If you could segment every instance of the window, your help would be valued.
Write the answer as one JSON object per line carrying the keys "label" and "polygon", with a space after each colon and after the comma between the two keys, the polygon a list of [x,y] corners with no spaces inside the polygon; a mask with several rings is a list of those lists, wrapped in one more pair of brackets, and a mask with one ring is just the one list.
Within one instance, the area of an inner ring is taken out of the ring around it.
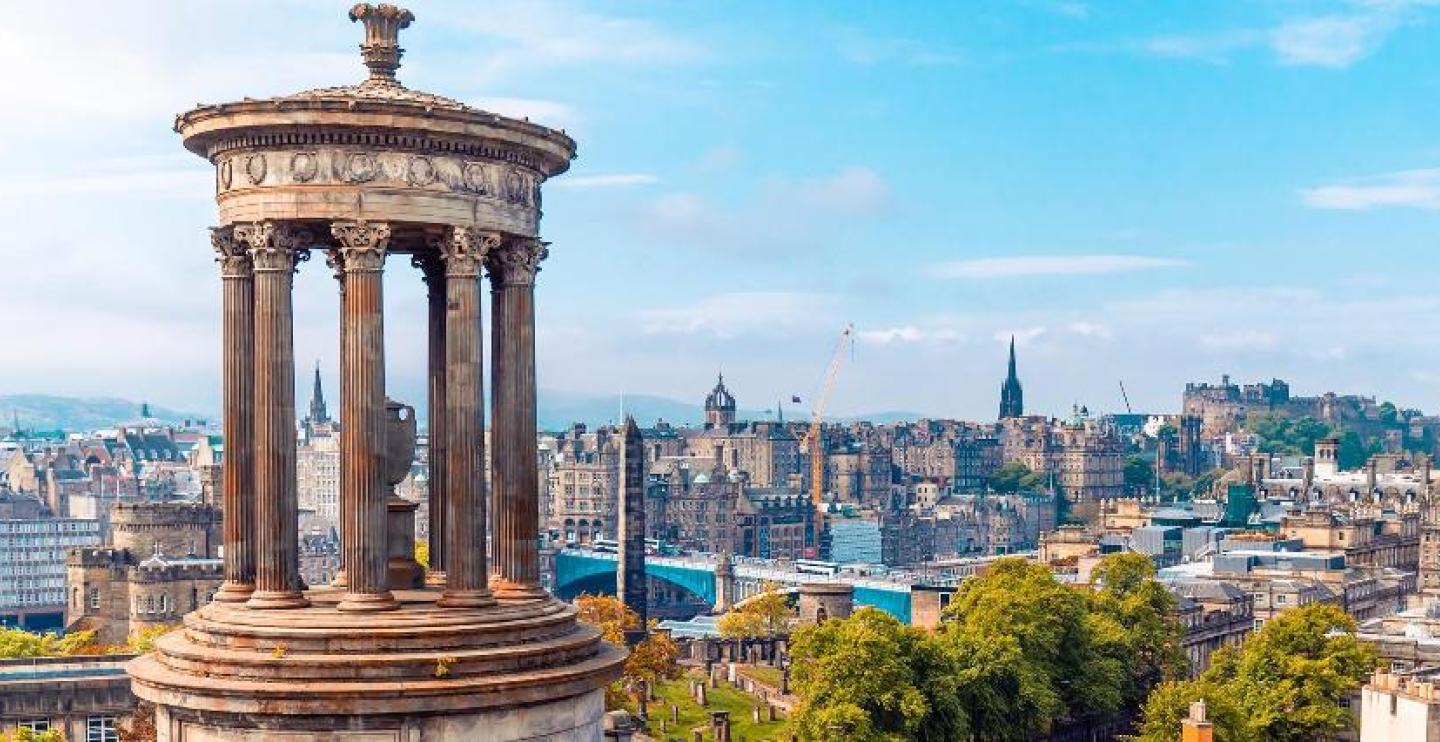
{"label": "window", "polygon": [[49,731],[51,727],[51,723],[49,718],[34,718],[32,719],[23,719],[16,723],[17,729],[24,729],[35,732],[42,732]]}
{"label": "window", "polygon": [[108,716],[88,717],[86,723],[86,733],[85,742],[120,742],[116,729],[115,718]]}
{"label": "window", "polygon": [[98,610],[100,607],[100,594],[98,588],[93,587],[89,589],[89,605],[92,610]]}

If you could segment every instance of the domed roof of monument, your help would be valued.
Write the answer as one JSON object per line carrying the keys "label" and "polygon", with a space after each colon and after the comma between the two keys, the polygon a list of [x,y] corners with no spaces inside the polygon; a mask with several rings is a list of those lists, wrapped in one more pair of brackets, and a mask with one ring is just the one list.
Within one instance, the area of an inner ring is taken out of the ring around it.
{"label": "domed roof of monument", "polygon": [[451,98],[405,87],[396,76],[405,50],[399,46],[399,33],[416,19],[410,11],[390,4],[357,3],[349,11],[350,20],[364,24],[364,40],[359,46],[368,77],[360,83],[316,88],[268,98],[249,98],[221,104],[202,104],[176,117],[175,131],[184,136],[186,148],[209,158],[220,140],[229,145],[239,130],[311,127],[343,127],[433,132],[470,139],[496,140],[525,147],[539,157],[541,169],[552,175],[566,170],[575,152],[575,142],[562,131],[476,108]]}

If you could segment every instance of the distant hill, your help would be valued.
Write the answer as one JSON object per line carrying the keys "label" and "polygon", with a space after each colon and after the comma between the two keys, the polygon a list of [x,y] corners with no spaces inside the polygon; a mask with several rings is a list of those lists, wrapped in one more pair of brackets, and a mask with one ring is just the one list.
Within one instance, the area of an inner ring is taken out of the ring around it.
{"label": "distant hill", "polygon": [[[594,426],[619,421],[628,413],[645,426],[662,419],[676,425],[700,425],[704,418],[703,405],[643,394],[594,395],[541,389],[538,394],[538,421],[541,430],[560,431],[579,421]],[[85,398],[31,394],[0,395],[0,429],[9,429],[17,416],[22,429],[80,431],[103,429],[140,419],[142,402],[112,397]],[[218,414],[173,409],[151,403],[149,407],[150,417],[164,423],[179,425],[186,420],[218,420]],[[849,422],[857,419],[881,423],[918,419],[919,415],[905,412],[881,412],[859,416],[826,418],[832,421]],[[738,418],[744,420],[773,420],[774,410],[742,409],[737,411]],[[808,420],[808,408],[786,405],[785,416],[791,420]]]}
{"label": "distant hill", "polygon": [[[0,428],[9,429],[17,418],[22,430],[47,430],[86,431],[111,427],[141,418],[142,403],[116,397],[91,397],[85,398],[31,394],[0,395]],[[190,412],[149,404],[150,417],[165,423],[180,424],[187,420],[209,419],[213,416],[204,413]]]}
{"label": "distant hill", "polygon": [[[661,419],[676,425],[700,425],[704,419],[704,405],[644,394],[590,395],[541,389],[537,394],[539,426],[542,430],[559,431],[578,421],[593,425],[620,421],[625,414],[633,415],[640,424],[647,425]],[[849,422],[856,420],[884,423],[918,419],[922,415],[906,412],[888,411],[849,417],[826,417],[831,421]],[[769,409],[737,409],[737,418],[743,420],[774,420],[775,410]],[[808,420],[810,413],[809,407],[787,404],[783,412],[787,420]]]}

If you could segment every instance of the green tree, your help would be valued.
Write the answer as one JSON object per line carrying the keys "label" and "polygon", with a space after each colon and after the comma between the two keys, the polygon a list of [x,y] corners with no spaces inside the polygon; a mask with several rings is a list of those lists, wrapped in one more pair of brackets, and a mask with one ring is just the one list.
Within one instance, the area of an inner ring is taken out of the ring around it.
{"label": "green tree", "polygon": [[1396,425],[1399,421],[1399,412],[1395,404],[1389,401],[1385,401],[1380,404],[1378,408],[1378,413],[1380,421],[1387,425]]}
{"label": "green tree", "polygon": [[1343,469],[1358,469],[1365,466],[1370,457],[1381,452],[1383,447],[1373,438],[1365,440],[1355,431],[1346,431],[1341,437],[1338,455],[1339,466]]}
{"label": "green tree", "polygon": [[1206,704],[1206,718],[1213,723],[1215,742],[1259,742],[1259,738],[1246,722],[1244,713],[1224,686],[1198,680],[1194,681],[1171,681],[1160,684],[1149,695],[1142,710],[1142,722],[1134,742],[1174,742],[1179,738],[1182,722],[1187,717],[1190,703],[1203,700]]}
{"label": "green tree", "polygon": [[1190,490],[1190,494],[1192,498],[1202,498],[1209,497],[1216,482],[1224,475],[1224,471],[1220,469],[1212,469],[1202,473],[1194,480]]}
{"label": "green tree", "polygon": [[1092,603],[1103,633],[1097,632],[1099,636],[1114,636],[1118,639],[1104,646],[1104,651],[1128,669],[1128,677],[1124,692],[1126,707],[1133,707],[1141,702],[1151,687],[1161,680],[1176,678],[1187,668],[1187,662],[1181,647],[1183,630],[1175,611],[1176,601],[1170,591],[1154,579],[1156,572],[1152,561],[1140,553],[1124,552],[1105,556],[1092,572],[1091,579],[1097,586]]}
{"label": "green tree", "polygon": [[955,675],[947,654],[927,635],[876,609],[867,607],[858,610],[848,618],[800,628],[792,637],[790,647],[793,687],[801,700],[791,719],[795,730],[805,740],[853,740],[860,742],[918,739],[935,740],[964,740],[968,724],[955,692]]}
{"label": "green tree", "polygon": [[1340,703],[1362,685],[1379,663],[1375,649],[1357,640],[1354,620],[1333,604],[1313,604],[1285,612],[1270,620],[1237,650],[1226,648],[1213,655],[1211,667],[1196,681],[1168,684],[1153,692],[1145,706],[1140,741],[1173,740],[1189,703],[1202,697],[1220,711],[1213,718],[1218,739],[1233,742],[1298,742],[1329,738],[1351,727],[1353,716]]}
{"label": "green tree", "polygon": [[1013,493],[1021,490],[1021,479],[1034,473],[1025,464],[1013,461],[1004,464],[996,470],[989,480],[989,487],[996,492],[1005,493]]}
{"label": "green tree", "polygon": [[94,640],[96,635],[95,631],[77,631],[62,636],[53,633],[37,634],[16,628],[0,628],[0,659],[43,657],[98,653]]}
{"label": "green tree", "polygon": [[1131,455],[1126,460],[1123,467],[1123,475],[1126,488],[1130,490],[1147,490],[1153,487],[1154,481],[1154,469],[1149,457],[1142,455]]}
{"label": "green tree", "polygon": [[717,628],[725,638],[747,638],[770,637],[787,634],[795,614],[790,606],[788,598],[776,583],[766,583],[762,593],[747,600],[742,606],[727,612],[718,619]]}
{"label": "green tree", "polygon": [[[668,635],[652,631],[632,649],[626,662],[622,679],[606,688],[606,708],[616,709],[623,706],[626,695],[635,692],[643,681],[651,682],[678,677],[678,647]],[[639,615],[615,597],[584,594],[575,599],[578,619],[599,629],[603,638],[611,643],[625,645],[625,632],[635,630],[641,627]],[[657,622],[650,622],[652,630]]]}
{"label": "green tree", "polygon": [[1036,693],[1033,699],[1045,711],[1035,722],[1041,734],[1065,712],[1103,714],[1113,713],[1122,703],[1126,682],[1125,661],[1101,649],[1124,638],[1092,612],[1088,594],[1057,582],[1047,567],[1016,558],[997,560],[984,575],[962,583],[945,614],[954,626],[945,626],[946,631],[959,631],[972,642],[983,636],[1009,635],[1017,641],[1023,676],[1044,680],[1049,694]]}

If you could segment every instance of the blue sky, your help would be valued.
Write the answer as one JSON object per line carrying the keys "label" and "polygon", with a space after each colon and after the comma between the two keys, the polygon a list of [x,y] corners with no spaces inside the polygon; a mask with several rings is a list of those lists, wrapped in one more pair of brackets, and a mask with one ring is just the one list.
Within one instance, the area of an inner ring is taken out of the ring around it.
{"label": "blue sky", "polygon": [[[1048,0],[903,2],[416,2],[401,79],[408,85],[566,129],[581,142],[573,171],[548,184],[543,235],[554,243],[540,280],[540,386],[581,393],[645,392],[698,401],[720,368],[746,408],[817,389],[840,326],[854,321],[859,339],[835,390],[834,413],[894,410],[983,418],[993,417],[1008,335],[1016,334],[1029,408],[1059,414],[1076,402],[1116,411],[1122,378],[1137,409],[1175,410],[1185,380],[1282,376],[1299,392],[1358,391],[1433,410],[1440,387],[1436,239],[1440,218],[1440,3],[1418,0],[1171,2]],[[0,64],[10,79],[0,120],[0,218],[6,226],[0,287],[0,392],[115,394],[205,410],[218,406],[218,287],[204,229],[214,220],[208,164],[184,152],[170,127],[174,114],[194,104],[355,81],[363,75],[344,3],[273,0],[242,3],[152,3],[145,12],[118,13],[102,3],[22,4],[0,30]],[[391,395],[418,400],[423,363],[422,284],[401,259],[386,274]],[[313,262],[297,278],[297,356],[335,373],[337,300],[327,271]]]}

